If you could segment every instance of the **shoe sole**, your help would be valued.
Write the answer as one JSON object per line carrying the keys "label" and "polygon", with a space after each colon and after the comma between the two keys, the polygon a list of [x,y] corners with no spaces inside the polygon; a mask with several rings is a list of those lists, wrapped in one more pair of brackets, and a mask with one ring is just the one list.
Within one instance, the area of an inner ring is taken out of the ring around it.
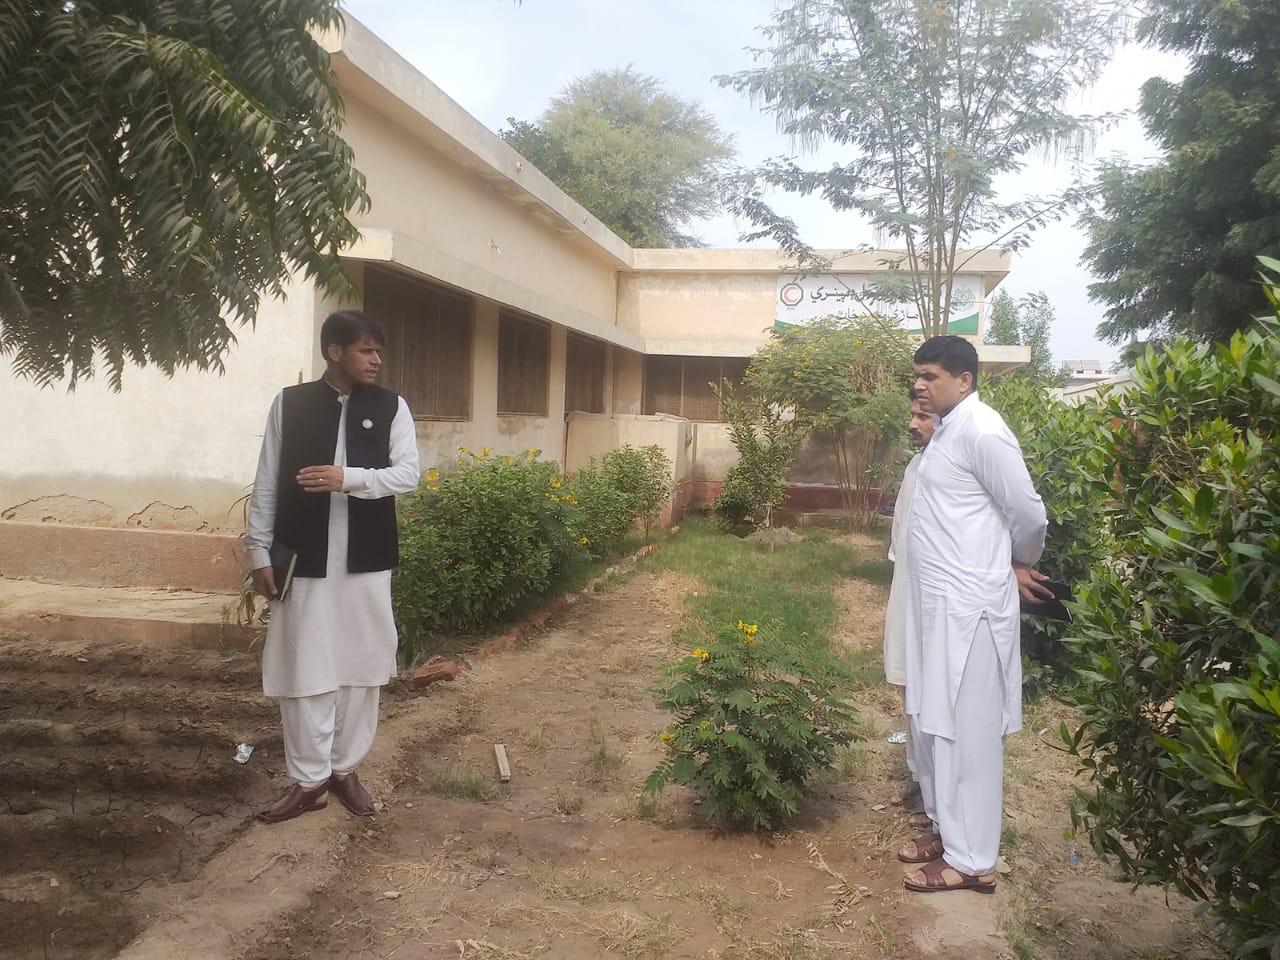
{"label": "shoe sole", "polygon": [[259,822],[266,824],[275,824],[285,822],[299,817],[307,813],[323,809],[327,806],[327,800],[322,800],[317,803],[309,805],[300,809],[296,812],[284,817],[271,817],[266,813],[260,813],[256,815],[255,819]]}

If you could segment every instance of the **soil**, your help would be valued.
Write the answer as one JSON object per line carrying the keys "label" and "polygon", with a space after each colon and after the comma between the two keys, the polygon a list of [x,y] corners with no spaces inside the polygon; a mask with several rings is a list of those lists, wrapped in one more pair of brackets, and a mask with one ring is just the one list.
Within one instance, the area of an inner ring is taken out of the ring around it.
{"label": "soil", "polygon": [[[82,641],[60,643],[9,635],[0,637],[0,929],[0,957],[91,960],[115,956],[146,922],[138,907],[148,888],[192,879],[208,857],[234,840],[251,814],[276,788],[272,781],[280,760],[278,718],[274,703],[262,698],[257,662],[249,658],[226,659],[215,652],[151,650],[136,646],[104,646]],[[249,764],[241,765],[231,759],[235,744],[246,740],[257,746]]]}
{"label": "soil", "polygon": [[[661,754],[655,736],[667,722],[650,693],[661,666],[682,654],[671,642],[697,580],[640,569],[569,608],[548,633],[520,647],[485,656],[453,683],[389,689],[378,742],[361,775],[386,806],[374,820],[358,822],[337,805],[277,827],[246,826],[248,813],[280,787],[278,724],[273,705],[259,696],[256,662],[207,656],[40,646],[14,638],[0,646],[0,745],[4,798],[0,957],[108,958],[142,930],[124,957],[169,960],[180,958],[473,958],[477,960],[716,957],[722,960],[967,957],[1060,960],[1217,959],[1185,902],[1150,889],[1133,894],[1069,834],[1073,764],[1051,744],[1068,708],[1047,701],[1029,707],[1027,729],[1009,742],[1007,770],[1006,870],[996,895],[907,896],[893,852],[913,833],[887,798],[904,773],[902,748],[884,740],[899,724],[895,692],[869,673],[857,697],[868,735],[819,784],[803,818],[771,837],[707,829],[692,795],[676,789],[649,805],[638,788]],[[875,653],[886,589],[852,580],[840,588],[840,648]],[[229,759],[235,741],[255,736],[258,749],[245,767]],[[510,784],[497,783],[493,747],[504,744],[513,770]],[[850,544],[878,558],[882,541]]]}

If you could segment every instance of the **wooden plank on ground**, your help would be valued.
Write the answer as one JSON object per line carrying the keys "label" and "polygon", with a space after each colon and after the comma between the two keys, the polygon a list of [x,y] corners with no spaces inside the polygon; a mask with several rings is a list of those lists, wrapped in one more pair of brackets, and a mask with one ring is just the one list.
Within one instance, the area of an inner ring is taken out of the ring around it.
{"label": "wooden plank on ground", "polygon": [[494,744],[494,751],[500,782],[510,782],[511,774],[508,758],[504,744]]}

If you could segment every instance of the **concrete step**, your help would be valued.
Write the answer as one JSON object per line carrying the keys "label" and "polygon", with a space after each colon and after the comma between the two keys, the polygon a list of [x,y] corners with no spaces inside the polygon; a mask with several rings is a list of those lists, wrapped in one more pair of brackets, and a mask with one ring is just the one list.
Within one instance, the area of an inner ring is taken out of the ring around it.
{"label": "concrete step", "polygon": [[239,594],[182,590],[161,590],[132,587],[99,587],[0,578],[0,629],[53,641],[88,641],[94,643],[133,643],[162,648],[187,647],[248,649],[252,636],[235,621]]}
{"label": "concrete step", "polygon": [[238,592],[248,566],[241,539],[231,534],[195,533],[126,527],[102,527],[67,524],[0,521],[0,574],[8,578],[99,587],[128,587],[220,593]]}

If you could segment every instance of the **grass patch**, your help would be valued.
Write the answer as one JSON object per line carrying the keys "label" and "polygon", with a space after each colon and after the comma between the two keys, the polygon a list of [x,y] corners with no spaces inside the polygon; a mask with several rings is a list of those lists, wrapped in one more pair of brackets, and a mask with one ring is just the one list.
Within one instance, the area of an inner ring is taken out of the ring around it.
{"label": "grass patch", "polygon": [[625,757],[611,747],[597,720],[593,721],[590,728],[591,748],[585,760],[585,764],[588,780],[595,782],[605,781],[613,778],[624,764]]}
{"label": "grass patch", "polygon": [[567,792],[558,787],[553,792],[553,803],[556,811],[562,815],[569,816],[576,815],[582,811],[585,801],[581,794]]}
{"label": "grass patch", "polygon": [[832,590],[839,579],[862,575],[863,569],[876,564],[861,560],[855,550],[823,531],[807,535],[799,542],[780,545],[770,553],[755,544],[723,534],[708,520],[689,521],[649,563],[651,569],[670,570],[699,579],[706,586],[699,596],[688,598],[689,621],[678,632],[675,640],[687,646],[711,636],[722,627],[742,619],[758,623],[778,639],[800,646],[825,643],[838,621],[839,609]]}
{"label": "grass patch", "polygon": [[505,786],[493,780],[489,777],[461,767],[443,767],[428,770],[423,777],[423,786],[427,793],[449,799],[485,802],[493,800],[506,794]]}
{"label": "grass patch", "polygon": [[656,822],[660,813],[658,797],[642,791],[631,798],[619,814],[619,819],[647,822]]}
{"label": "grass patch", "polygon": [[557,868],[549,864],[534,871],[531,878],[539,895],[547,899],[572,901],[587,905],[628,899],[626,891],[606,881],[595,878],[584,868]]}

